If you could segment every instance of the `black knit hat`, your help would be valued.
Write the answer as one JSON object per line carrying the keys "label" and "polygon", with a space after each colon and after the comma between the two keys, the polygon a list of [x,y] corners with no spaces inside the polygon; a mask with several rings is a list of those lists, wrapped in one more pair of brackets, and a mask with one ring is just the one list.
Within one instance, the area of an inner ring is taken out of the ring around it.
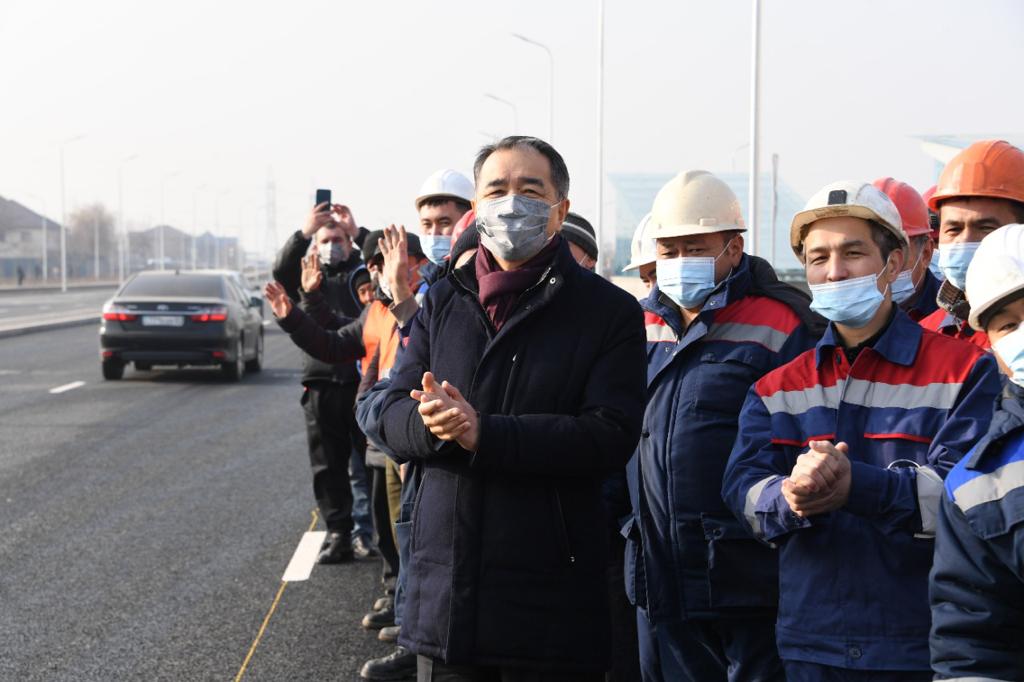
{"label": "black knit hat", "polygon": [[585,218],[569,211],[562,225],[561,233],[563,237],[583,250],[591,259],[598,260],[598,247],[595,230]]}
{"label": "black knit hat", "polygon": [[371,282],[371,277],[369,271],[365,268],[361,267],[354,272],[351,277],[351,286],[353,290],[357,292],[359,287],[363,285]]}
{"label": "black knit hat", "polygon": [[[376,230],[368,234],[364,241],[364,247],[362,251],[363,262],[368,266],[371,260],[381,254],[378,243],[384,236],[383,230]],[[409,254],[421,258],[427,258],[423,252],[418,235],[411,233],[407,233],[407,250]]]}

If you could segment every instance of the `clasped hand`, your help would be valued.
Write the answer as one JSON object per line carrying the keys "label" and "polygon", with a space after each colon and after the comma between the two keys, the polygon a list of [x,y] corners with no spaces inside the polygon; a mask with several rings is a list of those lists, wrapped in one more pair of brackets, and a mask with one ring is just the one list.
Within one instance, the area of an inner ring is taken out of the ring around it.
{"label": "clasped hand", "polygon": [[438,385],[432,372],[425,372],[422,381],[422,390],[415,389],[410,392],[410,397],[419,402],[418,411],[424,424],[433,435],[443,441],[457,443],[467,451],[476,452],[479,434],[479,421],[477,412],[462,395],[460,390],[445,381]]}
{"label": "clasped hand", "polygon": [[800,455],[790,475],[782,484],[782,493],[787,503],[795,514],[803,518],[833,511],[845,505],[849,495],[851,479],[851,468],[848,456],[848,446],[844,441],[834,445],[828,441],[810,441],[808,451]]}

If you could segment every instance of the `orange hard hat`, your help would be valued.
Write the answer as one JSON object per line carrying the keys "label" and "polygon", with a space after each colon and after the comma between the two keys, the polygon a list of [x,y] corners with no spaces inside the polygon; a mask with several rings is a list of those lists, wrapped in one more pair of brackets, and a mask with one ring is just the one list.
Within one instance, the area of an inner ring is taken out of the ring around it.
{"label": "orange hard hat", "polygon": [[904,230],[908,238],[932,233],[929,223],[927,206],[921,196],[913,187],[906,183],[890,177],[876,179],[872,184],[888,196],[895,205],[901,218]]}
{"label": "orange hard hat", "polygon": [[928,201],[928,207],[937,212],[941,201],[957,197],[985,197],[1010,200],[1024,203],[1024,151],[1002,140],[985,140],[974,143],[955,156],[945,167],[941,175],[935,192]]}

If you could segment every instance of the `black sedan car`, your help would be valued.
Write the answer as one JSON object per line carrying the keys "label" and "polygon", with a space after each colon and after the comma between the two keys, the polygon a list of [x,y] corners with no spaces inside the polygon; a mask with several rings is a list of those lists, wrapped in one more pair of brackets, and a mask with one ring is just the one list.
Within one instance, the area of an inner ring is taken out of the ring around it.
{"label": "black sedan car", "polygon": [[219,366],[226,380],[238,381],[246,371],[259,371],[262,365],[264,342],[260,298],[249,298],[228,274],[179,271],[146,271],[131,277],[104,306],[100,331],[100,352],[103,377],[109,380],[121,379],[127,364],[134,362],[136,370],[150,370],[154,365],[191,366]]}

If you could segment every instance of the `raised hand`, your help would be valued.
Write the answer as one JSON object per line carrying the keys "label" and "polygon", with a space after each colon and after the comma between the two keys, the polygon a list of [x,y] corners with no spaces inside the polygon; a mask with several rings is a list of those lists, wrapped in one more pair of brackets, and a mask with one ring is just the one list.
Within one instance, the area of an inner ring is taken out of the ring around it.
{"label": "raised hand", "polygon": [[413,296],[409,282],[408,259],[408,247],[407,234],[404,226],[396,226],[392,224],[384,229],[384,237],[378,240],[378,246],[384,257],[384,262],[382,274],[390,290],[393,302],[397,304],[409,299]]}
{"label": "raised hand", "polygon": [[313,249],[307,257],[303,258],[302,263],[301,285],[303,290],[307,292],[311,292],[317,290],[322,284],[323,276],[318,250]]}
{"label": "raised hand", "polygon": [[291,300],[288,296],[283,285],[277,282],[269,282],[265,287],[264,294],[276,318],[282,318],[287,317],[291,310],[293,305]]}
{"label": "raised hand", "polygon": [[319,228],[332,224],[333,219],[331,212],[331,207],[328,202],[324,202],[314,207],[308,216],[302,229],[302,233],[306,239],[312,238]]}
{"label": "raised hand", "polygon": [[335,204],[331,206],[331,214],[334,220],[345,232],[353,241],[358,236],[359,228],[349,207],[341,204]]}

